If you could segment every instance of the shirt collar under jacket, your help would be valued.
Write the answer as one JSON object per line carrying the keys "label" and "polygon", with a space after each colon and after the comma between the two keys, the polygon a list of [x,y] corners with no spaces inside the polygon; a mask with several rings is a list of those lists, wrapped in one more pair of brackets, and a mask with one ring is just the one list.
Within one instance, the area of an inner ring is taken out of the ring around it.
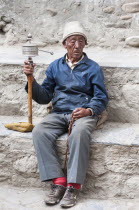
{"label": "shirt collar under jacket", "polygon": [[[84,58],[79,61],[78,60],[78,64],[84,63],[85,64],[89,66],[90,65],[91,65],[87,56],[86,53],[83,52],[84,57],[82,57]],[[66,61],[66,55],[68,54],[65,54],[63,58],[62,56],[62,63],[64,64]]]}
{"label": "shirt collar under jacket", "polygon": [[72,63],[70,59],[69,60],[67,55],[66,53],[66,58],[65,58],[67,63],[69,67],[73,70],[76,65],[84,58],[84,53],[82,56],[80,60],[76,62]]}

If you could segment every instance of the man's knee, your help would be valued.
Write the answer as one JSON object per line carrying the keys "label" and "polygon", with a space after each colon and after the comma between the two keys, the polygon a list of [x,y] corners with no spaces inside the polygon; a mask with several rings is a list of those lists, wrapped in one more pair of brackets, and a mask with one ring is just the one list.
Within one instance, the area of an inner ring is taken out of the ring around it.
{"label": "man's knee", "polygon": [[73,126],[73,128],[72,128],[75,133],[80,134],[88,133],[89,131],[89,133],[92,132],[93,128],[91,124],[88,124],[88,122],[84,121],[80,122],[76,122]]}
{"label": "man's knee", "polygon": [[33,142],[37,144],[41,144],[41,142],[50,143],[48,142],[53,142],[53,141],[55,137],[53,134],[52,128],[51,130],[49,127],[43,125],[43,123],[39,123],[39,124],[35,126],[32,132]]}
{"label": "man's knee", "polygon": [[43,126],[40,122],[39,124],[37,124],[34,128],[32,132],[32,137],[34,144],[40,144],[43,140],[44,142],[44,136],[46,136],[45,133]]}
{"label": "man's knee", "polygon": [[38,136],[38,135],[41,131],[42,130],[42,126],[43,125],[39,124],[37,125],[33,128],[32,135],[33,137]]}
{"label": "man's knee", "polygon": [[86,131],[85,127],[81,125],[76,125],[78,126],[73,126],[72,131],[72,132],[75,136],[77,134],[78,135],[82,135],[85,131],[86,133]]}

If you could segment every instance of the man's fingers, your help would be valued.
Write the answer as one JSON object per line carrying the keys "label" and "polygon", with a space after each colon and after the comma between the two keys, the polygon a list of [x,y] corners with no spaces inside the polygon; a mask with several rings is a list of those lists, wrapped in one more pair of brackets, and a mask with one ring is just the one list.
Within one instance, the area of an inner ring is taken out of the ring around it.
{"label": "man's fingers", "polygon": [[78,119],[83,117],[92,115],[91,111],[88,109],[83,108],[79,108],[75,110],[74,110],[72,114],[73,119]]}
{"label": "man's fingers", "polygon": [[75,113],[81,110],[83,108],[75,108],[77,109],[73,110],[73,113]]}
{"label": "man's fingers", "polygon": [[24,61],[23,72],[24,73],[27,75],[33,74],[34,73],[34,69],[35,65],[34,63],[32,64],[29,63],[29,61]]}
{"label": "man's fingers", "polygon": [[79,113],[73,114],[73,119],[78,119],[82,117],[82,116],[81,112],[77,112]]}
{"label": "man's fingers", "polygon": [[30,69],[30,70],[34,69],[34,67],[30,65],[24,65],[24,69]]}
{"label": "man's fingers", "polygon": [[73,112],[73,116],[77,116],[81,114],[82,112],[83,111],[79,111],[74,113]]}
{"label": "man's fingers", "polygon": [[27,59],[25,62],[24,60],[24,64],[28,64],[28,63]]}
{"label": "man's fingers", "polygon": [[28,67],[26,66],[30,67],[30,66],[34,68],[36,65],[34,62],[33,64],[28,61],[24,61],[25,66],[24,64],[24,66]]}
{"label": "man's fingers", "polygon": [[32,68],[24,68],[23,71],[26,75],[33,74],[34,73],[34,69]]}
{"label": "man's fingers", "polygon": [[74,118],[75,120],[86,116],[90,116],[91,114],[90,115],[90,110],[83,108],[79,108],[75,109],[72,113],[73,120]]}
{"label": "man's fingers", "polygon": [[31,67],[26,66],[28,67],[24,66],[23,71],[28,71],[33,72],[34,70],[34,68],[30,66]]}
{"label": "man's fingers", "polygon": [[35,64],[32,65],[26,64],[23,66],[26,68],[34,68],[35,66]]}
{"label": "man's fingers", "polygon": [[77,119],[82,117],[82,113],[84,108],[77,108],[72,112],[72,116],[75,120],[76,117]]}

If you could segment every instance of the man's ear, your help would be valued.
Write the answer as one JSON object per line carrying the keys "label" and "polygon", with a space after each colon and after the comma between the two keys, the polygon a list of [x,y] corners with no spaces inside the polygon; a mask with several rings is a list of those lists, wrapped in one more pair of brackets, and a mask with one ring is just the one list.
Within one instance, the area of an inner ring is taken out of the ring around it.
{"label": "man's ear", "polygon": [[67,42],[66,39],[63,43],[64,48],[67,49]]}

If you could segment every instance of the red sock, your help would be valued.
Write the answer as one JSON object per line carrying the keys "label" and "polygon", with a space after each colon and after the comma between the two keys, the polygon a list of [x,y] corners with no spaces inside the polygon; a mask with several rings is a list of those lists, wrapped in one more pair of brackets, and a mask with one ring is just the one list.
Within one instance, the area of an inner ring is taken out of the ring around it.
{"label": "red sock", "polygon": [[82,184],[72,183],[68,183],[67,186],[73,186],[73,188],[78,189],[80,189],[81,185]]}
{"label": "red sock", "polygon": [[64,177],[60,177],[52,179],[53,183],[57,185],[61,185],[65,187],[67,186],[67,179]]}

